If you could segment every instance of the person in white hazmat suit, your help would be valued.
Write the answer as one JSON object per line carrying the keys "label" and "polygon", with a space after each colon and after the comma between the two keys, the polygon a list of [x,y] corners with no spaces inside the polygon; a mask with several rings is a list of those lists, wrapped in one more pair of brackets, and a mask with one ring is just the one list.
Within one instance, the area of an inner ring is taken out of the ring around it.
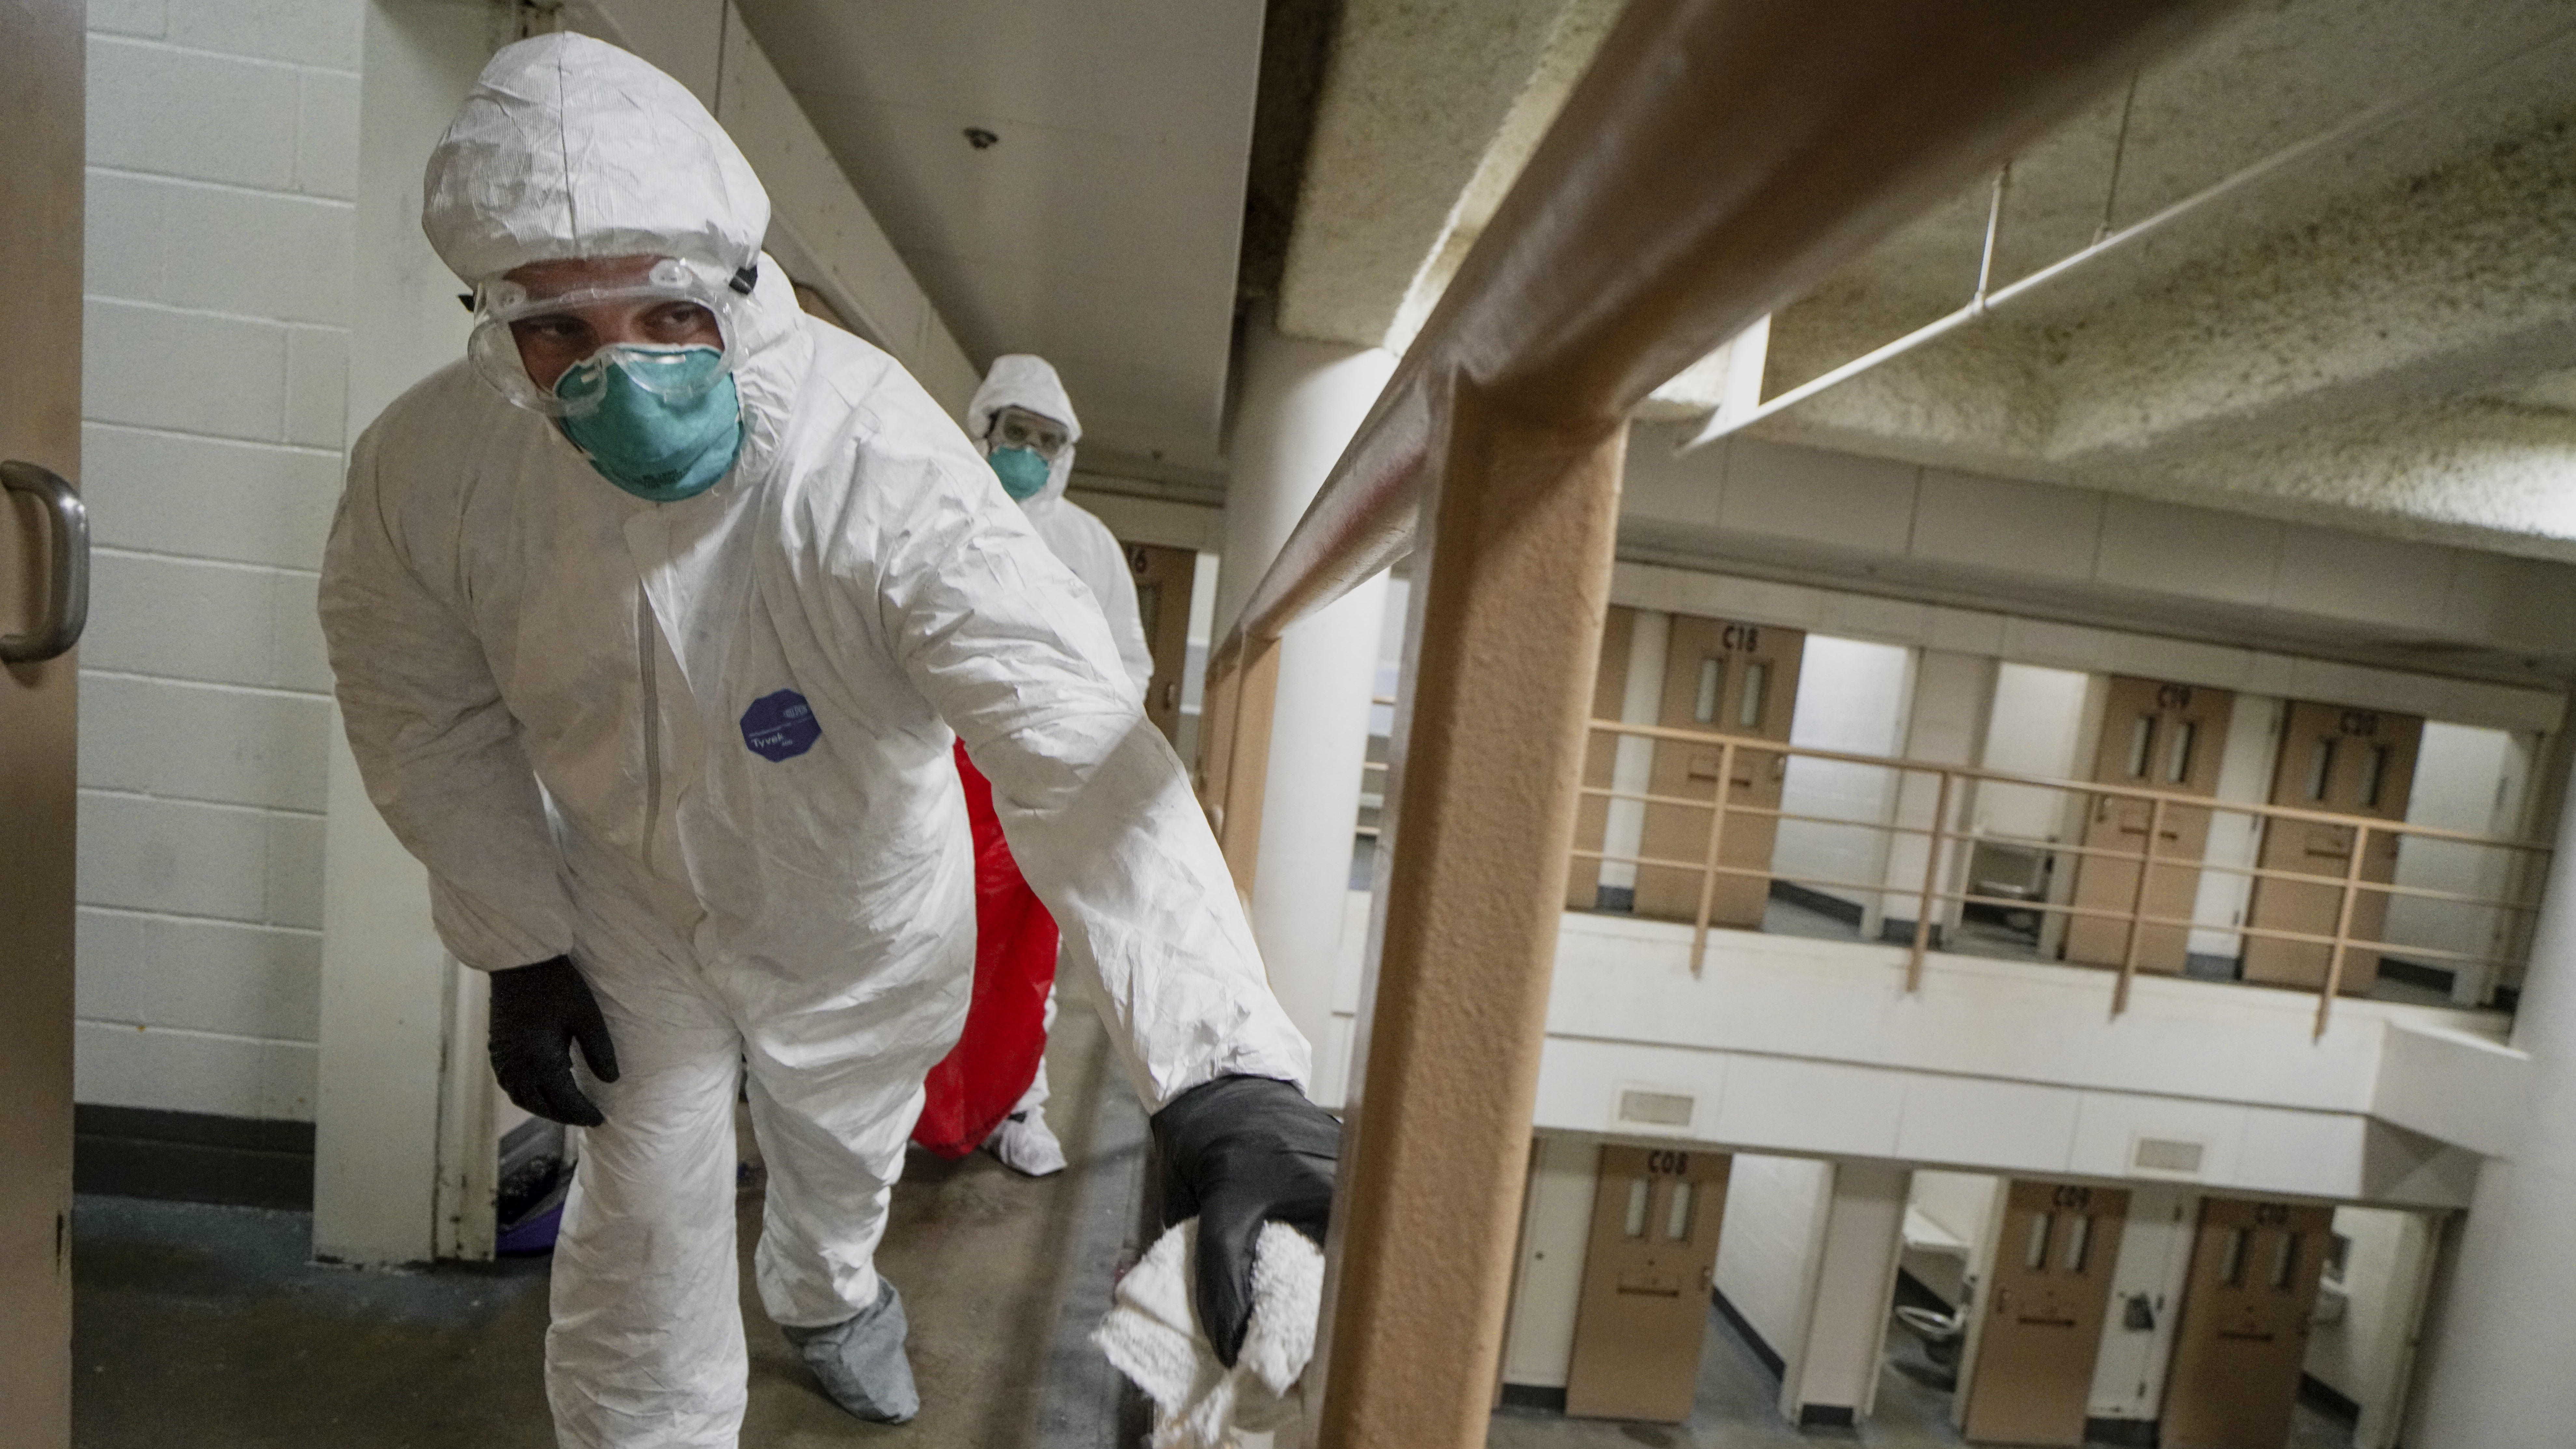
{"label": "person in white hazmat suit", "polygon": [[1249,1307],[1251,1243],[1266,1219],[1322,1235],[1339,1133],[1299,1092],[1308,1050],[1272,997],[1224,865],[1170,749],[1144,718],[1101,614],[952,421],[882,352],[804,316],[761,248],[768,198],[736,148],[685,88],[614,46],[562,34],[512,44],[488,65],[428,163],[423,228],[477,310],[466,358],[406,392],[359,438],[326,554],[320,606],[348,735],[374,803],[429,873],[435,926],[458,959],[492,973],[490,1053],[503,1088],[530,1111],[590,1127],[554,1259],[545,1374],[559,1442],[571,1446],[732,1446],[747,1392],[733,1241],[732,1107],[742,1078],[771,1179],[755,1264],[761,1300],[836,1401],[861,1417],[900,1422],[916,1409],[900,1299],[871,1263],[927,1069],[950,1048],[968,1006],[973,940],[971,853],[951,739],[990,777],[1000,824],[1154,1120],[1166,1215],[1201,1220],[1195,1298],[1218,1353],[1232,1361]]}
{"label": "person in white hazmat suit", "polygon": [[[1006,354],[996,358],[967,408],[966,429],[1049,549],[1073,571],[1100,606],[1139,699],[1145,698],[1155,669],[1125,551],[1099,518],[1064,497],[1082,428],[1053,365],[1032,354]],[[1032,1176],[1050,1175],[1066,1166],[1061,1147],[1044,1118],[1043,1108],[1051,1093],[1042,1057],[1033,1081],[985,1145],[1005,1164]],[[1049,991],[1044,1022],[1052,1030],[1057,998]]]}

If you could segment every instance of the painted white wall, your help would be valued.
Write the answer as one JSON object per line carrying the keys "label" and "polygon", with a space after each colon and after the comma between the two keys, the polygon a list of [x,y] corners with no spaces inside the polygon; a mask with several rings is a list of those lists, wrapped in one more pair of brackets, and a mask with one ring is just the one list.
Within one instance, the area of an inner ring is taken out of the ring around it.
{"label": "painted white wall", "polygon": [[[1781,808],[1787,813],[1861,822],[1853,827],[1783,819],[1771,858],[1778,877],[1857,903],[1871,903],[1875,895],[1864,884],[1880,879],[1886,867],[1889,837],[1879,827],[1891,819],[1898,787],[1897,772],[1884,768],[1794,757],[1788,763]],[[1902,647],[1812,633],[1806,640],[1791,727],[1791,742],[1802,747],[1887,756],[1903,754],[1915,652]],[[1820,882],[1860,883],[1863,888],[1824,885]]]}
{"label": "painted white wall", "polygon": [[1739,1154],[1733,1159],[1714,1279],[1717,1290],[1783,1360],[1800,1350],[1806,1336],[1825,1208],[1830,1191],[1833,1164],[1800,1158]]}
{"label": "painted white wall", "polygon": [[2479,1173],[2474,1202],[2457,1236],[2458,1251],[2444,1291],[2439,1334],[2427,1341],[2421,1404],[2408,1438],[2422,1445],[2544,1444],[2561,1441],[2576,1416],[2576,1378],[2566,1368],[2576,1357],[2576,1255],[2566,1251],[2568,1204],[2576,1199],[2576,812],[2562,812],[2523,993],[2514,1020],[2513,1045],[2531,1057],[2524,1088],[2529,1107],[2509,1160],[2490,1160]]}
{"label": "painted white wall", "polygon": [[[2133,1184],[2131,1200],[2110,1291],[2111,1299],[2087,1409],[2092,1417],[2119,1420],[2156,1420],[2160,1415],[2165,1380],[2197,1226],[2200,1197],[2189,1189],[2159,1184]],[[2145,1296],[2154,1320],[2145,1330],[2128,1327],[2125,1310],[2130,1298]]]}
{"label": "painted white wall", "polygon": [[[2039,618],[1642,562],[1621,561],[1614,572],[1611,602],[1800,629],[1848,638],[1985,655],[2013,662],[2097,674],[2121,674],[2293,698],[2350,700],[2436,719],[2521,731],[2554,732],[2566,714],[2567,696],[2557,689],[2485,682],[2098,626],[2068,624]],[[1799,506],[1801,516],[1843,526],[1835,509],[1812,499]],[[1628,452],[1632,465],[1646,448],[1642,441]]]}
{"label": "painted white wall", "polygon": [[[1659,722],[1664,677],[1668,665],[1672,615],[1661,611],[1635,610],[1618,717],[1621,723],[1651,725]],[[1606,803],[1602,854],[1630,859],[1604,859],[1597,878],[1601,887],[1633,890],[1638,873],[1632,858],[1641,853],[1646,806],[1640,800],[1615,798]],[[1651,791],[1654,741],[1643,737],[1621,736],[1614,747],[1611,787],[1626,794],[1642,794]]]}
{"label": "painted white wall", "polygon": [[1847,1407],[1865,1419],[1874,1407],[1898,1267],[1910,1173],[1902,1167],[1881,1163],[1847,1162],[1833,1165],[1823,1213],[1807,1329],[1783,1382],[1782,1412],[1793,1423],[1800,1422],[1807,1406]]}
{"label": "painted white wall", "polygon": [[[1249,903],[1250,920],[1275,994],[1310,1043],[1327,1035],[1370,729],[1387,594],[1381,575],[1287,630],[1279,642],[1278,675]],[[1385,383],[1395,360],[1383,351],[1288,340],[1258,322],[1247,335],[1238,408],[1230,447],[1232,466],[1215,624],[1227,633]]]}
{"label": "painted white wall", "polygon": [[[2075,778],[2084,749],[2081,734],[2088,675],[2083,672],[2008,662],[1998,664],[1986,738],[1977,762],[1986,769],[2060,779]],[[1988,783],[1979,788],[1972,817],[1973,829],[1981,833],[2049,840],[2059,833],[2065,798],[2057,791]]]}
{"label": "painted white wall", "polygon": [[[1667,554],[1743,560],[1772,569],[1816,565],[1934,588],[1958,599],[2036,598],[2115,621],[2170,620],[2178,632],[2204,629],[2216,617],[2255,637],[2292,627],[2306,634],[2473,642],[2505,649],[2555,646],[2576,603],[2576,572],[2563,564],[2438,544],[2385,539],[2095,490],[1990,478],[1741,436],[1678,458],[1670,446],[1685,435],[1663,425],[1640,425],[1627,452],[1622,532]],[[2253,684],[2147,668],[2119,671],[2221,687]],[[2293,698],[2368,699],[2371,695],[2284,687],[2268,684]],[[1718,614],[1795,627],[1799,621],[1718,609]],[[2436,718],[2465,718],[2441,709],[2412,709]]]}
{"label": "painted white wall", "polygon": [[1914,1173],[1908,1190],[1912,1205],[1954,1238],[1972,1244],[1983,1238],[1993,1204],[1993,1181],[1988,1175],[1931,1170]]}
{"label": "painted white wall", "polygon": [[93,614],[82,652],[77,1091],[79,1101],[257,1118],[310,1119],[314,1108],[329,701],[314,596],[321,548],[339,488],[358,149],[361,0],[162,4],[123,0],[89,7],[83,479],[94,527]]}
{"label": "painted white wall", "polygon": [[1910,1184],[1904,1248],[1900,1265],[1922,1285],[1955,1309],[1967,1303],[1984,1267],[1978,1255],[1987,1236],[1997,1183],[1990,1175],[1925,1169],[1913,1172]]}
{"label": "painted white wall", "polygon": [[2411,1378],[2414,1341],[2421,1319],[2432,1266],[2434,1233],[2422,1214],[2344,1206],[2335,1212],[2333,1232],[2348,1243],[2341,1282],[2326,1285],[2304,1363],[2304,1370],[2361,1407],[2354,1435],[2355,1449],[2387,1449],[2394,1441]]}
{"label": "painted white wall", "polygon": [[[2529,744],[2508,731],[2430,721],[2425,727],[2406,815],[2409,823],[2477,833],[2511,836],[2518,834],[2532,753]],[[2509,949],[2506,915],[2494,908],[2396,895],[2389,902],[2387,935],[2401,958],[2409,945],[2475,955]],[[2460,843],[2408,837],[2401,842],[2394,878],[2400,886],[2488,897],[2507,896],[2513,863],[2506,852]],[[2425,963],[2456,971],[2454,1000],[2470,1005],[2483,1000],[2496,968],[2429,960]]]}
{"label": "painted white wall", "polygon": [[[1974,764],[1986,736],[1998,665],[1991,657],[1928,648],[1917,654],[1902,751],[1907,759],[1942,765]],[[1923,914],[1927,870],[1935,893],[1955,889],[1966,849],[1957,832],[1980,791],[1977,782],[1954,783],[1942,825],[1941,859],[1933,862],[1931,834],[1898,834],[1888,837],[1884,879],[1890,890],[1881,898],[1885,917],[1910,924]],[[1937,777],[1909,772],[1899,783],[1894,820],[1910,831],[1931,832],[1942,794]],[[1935,899],[1930,905],[1931,919],[1944,925],[1957,921],[1958,906]]]}
{"label": "painted white wall", "polygon": [[1507,1323],[1501,1377],[1508,1384],[1561,1389],[1567,1384],[1599,1171],[1600,1144],[1590,1139],[1543,1133],[1537,1140],[1524,1211],[1513,1299]]}
{"label": "painted white wall", "polygon": [[[2259,816],[2218,810],[2212,814],[2203,862],[2212,867],[2200,873],[2192,915],[2198,926],[2189,935],[2187,949],[2193,954],[2231,961],[2241,953],[2242,934],[2227,927],[2243,925],[2255,878],[2234,872],[2255,866],[2259,856],[2262,830]],[[2259,804],[2269,800],[2286,708],[2278,697],[2239,692],[2232,709],[2214,796],[2225,802]]]}
{"label": "painted white wall", "polygon": [[[430,924],[425,870],[400,846],[367,797],[334,712],[329,728],[325,901],[317,1101],[315,1253],[328,1260],[367,1265],[490,1255],[492,1113],[496,1094],[473,1046],[482,1034],[484,979],[447,957]],[[352,345],[346,427],[352,439],[406,387],[462,355],[469,317],[455,302],[456,281],[430,250],[419,226],[419,179],[431,148],[490,53],[517,34],[510,10],[479,0],[371,0],[366,7]]]}
{"label": "painted white wall", "polygon": [[[2314,1002],[2298,995],[2178,978],[2141,978],[2125,1015],[2108,1014],[2109,977],[2057,965],[1932,953],[1919,992],[1906,993],[1904,948],[1743,932],[1715,934],[1701,974],[1689,970],[1689,927],[1569,912],[1562,924],[1537,1112],[1543,1129],[1657,1135],[1758,1152],[1796,1151],[2031,1175],[2125,1178],[2140,1133],[2203,1144],[2202,1186],[2409,1205],[2457,1206],[2485,1144],[2508,1132],[2525,1057],[2497,1044],[2503,1016],[2362,1000],[2340,1002],[2325,1037],[2313,1038]],[[1661,1130],[1618,1117],[1622,1091],[1635,1086],[1692,1098],[1691,1125]],[[2382,1079],[2417,1047],[2442,1059],[2409,1066],[2400,1085]],[[2453,1134],[2447,1147],[2420,1135],[2429,1126]],[[2410,1052],[2392,1057],[2390,1040],[2405,1034]]]}

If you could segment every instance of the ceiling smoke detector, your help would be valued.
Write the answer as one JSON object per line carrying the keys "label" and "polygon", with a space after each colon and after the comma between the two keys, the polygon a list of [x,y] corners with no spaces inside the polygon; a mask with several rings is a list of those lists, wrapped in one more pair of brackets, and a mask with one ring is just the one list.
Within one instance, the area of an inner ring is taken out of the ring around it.
{"label": "ceiling smoke detector", "polygon": [[995,132],[981,127],[969,127],[964,130],[963,134],[973,148],[979,151],[986,150],[997,144],[1000,138]]}

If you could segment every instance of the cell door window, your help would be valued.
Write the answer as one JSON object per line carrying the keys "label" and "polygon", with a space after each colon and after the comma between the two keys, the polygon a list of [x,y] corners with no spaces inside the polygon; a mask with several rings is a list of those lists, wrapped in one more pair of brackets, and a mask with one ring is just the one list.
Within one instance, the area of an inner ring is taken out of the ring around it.
{"label": "cell door window", "polygon": [[2363,762],[2363,774],[2359,793],[2361,808],[2375,810],[2380,806],[2387,769],[2389,749],[2386,745],[2375,744],[2368,746]]}
{"label": "cell door window", "polygon": [[2301,1250],[2301,1233],[2285,1232],[2277,1235],[2268,1286],[2276,1292],[2290,1292],[2294,1286]]}
{"label": "cell door window", "polygon": [[2327,799],[2334,764],[2335,742],[2331,739],[2314,740],[2310,756],[2306,787],[2306,798],[2312,802],[2321,802]]}
{"label": "cell door window", "polygon": [[1739,700],[1736,724],[1742,729],[1760,729],[1764,718],[1770,667],[1766,661],[1748,661]]}
{"label": "cell door window", "polygon": [[2132,778],[2145,778],[2148,774],[2152,757],[2156,720],[2152,714],[2140,714],[2133,722],[2129,740],[2127,775]]}
{"label": "cell door window", "polygon": [[1674,1242],[1684,1242],[1690,1239],[1695,1198],[1694,1184],[1687,1180],[1676,1180],[1669,1198],[1665,1231],[1666,1240]]}
{"label": "cell door window", "polygon": [[1651,1190],[1649,1179],[1637,1178],[1630,1181],[1623,1226],[1624,1237],[1634,1240],[1645,1239],[1647,1232]]}
{"label": "cell door window", "polygon": [[1694,720],[1701,723],[1716,723],[1725,677],[1725,662],[1721,657],[1704,657],[1699,671],[1693,709]]}
{"label": "cell door window", "polygon": [[2031,1217],[2025,1246],[2024,1261],[2026,1270],[2036,1273],[2045,1273],[2047,1269],[2048,1250],[2053,1228],[2053,1214],[2039,1213]]}
{"label": "cell door window", "polygon": [[2093,1220],[2090,1215],[2074,1215],[2069,1217],[2062,1258],[2064,1271],[2071,1275],[2081,1275],[2087,1271]]}
{"label": "cell door window", "polygon": [[2169,735],[2166,779],[2168,783],[2181,784],[2190,778],[2197,732],[2195,721],[2177,720]]}

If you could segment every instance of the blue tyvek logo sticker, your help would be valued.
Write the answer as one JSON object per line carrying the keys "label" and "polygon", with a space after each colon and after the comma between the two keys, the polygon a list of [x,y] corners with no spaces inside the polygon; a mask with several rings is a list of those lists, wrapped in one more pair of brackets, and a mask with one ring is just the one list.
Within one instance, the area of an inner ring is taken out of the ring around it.
{"label": "blue tyvek logo sticker", "polygon": [[808,752],[820,737],[820,727],[806,698],[792,690],[781,690],[755,699],[739,721],[747,747],[754,753],[773,762],[781,762]]}

